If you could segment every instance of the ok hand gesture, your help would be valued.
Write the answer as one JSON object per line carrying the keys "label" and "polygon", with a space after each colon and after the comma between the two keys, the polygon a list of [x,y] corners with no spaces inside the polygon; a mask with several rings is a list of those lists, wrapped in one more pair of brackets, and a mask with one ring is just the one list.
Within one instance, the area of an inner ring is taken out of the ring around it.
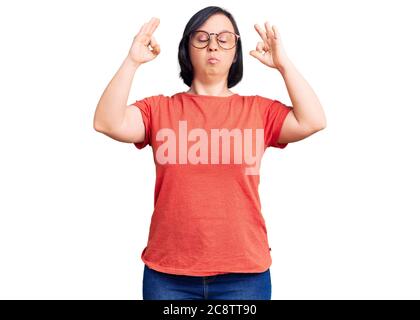
{"label": "ok hand gesture", "polygon": [[261,37],[263,41],[258,42],[255,50],[249,51],[250,55],[254,57],[264,64],[271,68],[275,68],[280,70],[283,69],[288,60],[284,47],[283,47],[277,27],[273,25],[272,28],[269,22],[265,22],[265,31],[257,24],[253,25]]}
{"label": "ok hand gesture", "polygon": [[[152,35],[158,26],[160,21],[159,18],[152,17],[150,21],[143,24],[139,32],[134,38],[133,42],[128,55],[128,58],[137,64],[142,64],[154,59],[159,55],[160,51],[160,46]],[[149,45],[152,49],[150,51]]]}

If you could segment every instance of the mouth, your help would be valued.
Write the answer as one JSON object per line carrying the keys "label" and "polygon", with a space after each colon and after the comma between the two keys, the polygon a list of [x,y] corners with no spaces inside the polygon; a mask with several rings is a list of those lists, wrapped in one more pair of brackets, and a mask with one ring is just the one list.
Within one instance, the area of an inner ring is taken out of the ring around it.
{"label": "mouth", "polygon": [[219,62],[220,61],[216,58],[210,58],[206,61],[211,64],[215,64]]}

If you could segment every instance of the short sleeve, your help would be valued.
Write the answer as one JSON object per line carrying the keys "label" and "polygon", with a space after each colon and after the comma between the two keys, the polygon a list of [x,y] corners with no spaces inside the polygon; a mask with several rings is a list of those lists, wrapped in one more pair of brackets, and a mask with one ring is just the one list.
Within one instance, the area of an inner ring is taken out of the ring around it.
{"label": "short sleeve", "polygon": [[279,148],[285,148],[289,143],[279,143],[277,142],[280,136],[282,127],[285,119],[287,115],[293,108],[284,104],[280,101],[262,97],[262,102],[264,114],[263,116],[264,120],[264,130],[265,142],[266,146],[274,147]]}
{"label": "short sleeve", "polygon": [[139,109],[141,113],[142,119],[138,120],[143,121],[145,130],[145,137],[144,141],[140,142],[134,142],[135,147],[139,149],[141,149],[148,145],[151,145],[151,111],[153,107],[154,101],[154,96],[150,96],[140,100],[136,100],[132,105],[137,106]]}

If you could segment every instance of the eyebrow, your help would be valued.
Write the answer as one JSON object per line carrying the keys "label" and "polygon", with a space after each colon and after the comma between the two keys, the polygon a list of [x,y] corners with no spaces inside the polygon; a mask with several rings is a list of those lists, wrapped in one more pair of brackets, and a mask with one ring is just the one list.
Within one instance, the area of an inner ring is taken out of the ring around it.
{"label": "eyebrow", "polygon": [[[233,32],[234,34],[234,31],[224,29],[224,30],[219,31],[218,33],[225,32],[225,31],[229,32]],[[205,31],[209,33],[211,33],[209,31],[202,29],[199,30]]]}

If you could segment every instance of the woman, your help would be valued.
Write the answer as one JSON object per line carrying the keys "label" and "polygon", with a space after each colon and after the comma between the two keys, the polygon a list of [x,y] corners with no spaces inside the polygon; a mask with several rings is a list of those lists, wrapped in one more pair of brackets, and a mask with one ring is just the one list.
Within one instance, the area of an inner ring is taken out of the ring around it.
{"label": "woman", "polygon": [[315,94],[289,60],[281,43],[277,28],[266,23],[265,30],[254,25],[262,40],[250,54],[265,65],[279,71],[285,80],[294,108],[278,101],[259,96],[243,96],[229,90],[242,79],[242,51],[240,34],[232,15],[220,7],[211,6],[198,11],[186,25],[179,47],[180,76],[190,90],[169,96],[159,95],[147,97],[127,106],[127,100],[133,77],[138,67],[156,58],[161,48],[153,36],[160,19],[153,18],[141,27],[124,62],[104,92],[97,106],[94,122],[95,129],[119,141],[132,142],[139,150],[147,145],[152,146],[156,170],[155,197],[148,242],[141,255],[144,264],[143,285],[143,299],[271,299],[270,250],[258,193],[260,159],[267,147],[285,148],[289,142],[298,141],[324,128],[326,123],[322,108]]}

